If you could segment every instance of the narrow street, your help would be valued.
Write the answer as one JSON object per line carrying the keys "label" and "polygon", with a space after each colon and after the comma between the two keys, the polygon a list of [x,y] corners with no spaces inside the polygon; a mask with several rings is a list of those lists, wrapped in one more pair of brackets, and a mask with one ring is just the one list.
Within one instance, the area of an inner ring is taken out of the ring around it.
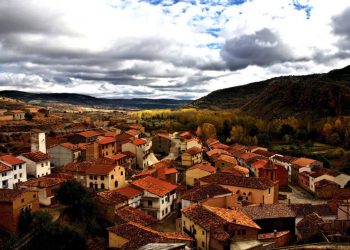
{"label": "narrow street", "polygon": [[282,203],[288,203],[288,199],[290,199],[290,202],[293,203],[303,203],[318,204],[322,204],[326,203],[326,201],[314,198],[311,194],[301,188],[297,186],[295,186],[289,185],[289,186],[292,190],[292,192],[280,192],[280,194],[282,194],[287,195],[287,199],[279,202]]}

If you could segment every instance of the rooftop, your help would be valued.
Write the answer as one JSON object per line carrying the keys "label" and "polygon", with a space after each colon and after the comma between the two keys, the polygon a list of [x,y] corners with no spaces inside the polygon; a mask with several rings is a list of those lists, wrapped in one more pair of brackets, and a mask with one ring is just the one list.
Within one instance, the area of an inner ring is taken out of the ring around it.
{"label": "rooftop", "polygon": [[222,185],[243,187],[255,189],[265,190],[274,186],[274,183],[270,180],[266,178],[252,177],[235,176],[235,175],[227,173],[215,173],[213,174],[202,178],[199,180],[208,183],[216,183]]}
{"label": "rooftop", "polygon": [[124,196],[125,196],[130,199],[131,198],[133,198],[142,194],[143,192],[139,190],[134,188],[131,186],[128,186],[114,190],[118,193]]}
{"label": "rooftop", "polygon": [[98,140],[98,144],[103,145],[114,143],[117,141],[112,137],[105,137],[103,138],[102,138]]}
{"label": "rooftop", "polygon": [[0,202],[12,202],[23,193],[27,192],[26,190],[14,189],[0,189]]}
{"label": "rooftop", "polygon": [[148,142],[144,139],[139,138],[134,140],[133,139],[132,143],[137,146],[142,145],[147,143]]}
{"label": "rooftop", "polygon": [[184,152],[189,154],[192,155],[193,155],[201,153],[203,150],[201,148],[197,147],[192,147],[188,149]]}
{"label": "rooftop", "polygon": [[235,157],[227,155],[222,155],[224,154],[220,155],[221,156],[217,157],[215,161],[224,161],[230,163],[234,165],[237,165],[237,161]]}
{"label": "rooftop", "polygon": [[217,184],[213,183],[211,184],[204,185],[200,186],[197,186],[185,192],[181,197],[181,199],[192,201],[196,202],[204,200],[208,198],[212,198],[218,196],[225,195],[229,195],[233,193],[229,190]]}
{"label": "rooftop", "polygon": [[19,183],[18,185],[22,187],[30,187],[45,188],[55,186],[67,181],[66,179],[57,178],[53,178],[47,177],[43,176],[45,177],[41,177],[27,180],[27,181]]}
{"label": "rooftop", "polygon": [[265,156],[263,157],[269,158],[277,154],[275,153],[264,150],[258,149],[259,150],[255,150],[254,153],[259,155],[261,156]]}
{"label": "rooftop", "polygon": [[0,162],[0,173],[10,171],[12,170],[12,168]]}
{"label": "rooftop", "polygon": [[177,186],[170,183],[151,176],[147,176],[144,178],[136,180],[131,183],[132,185],[147,191],[151,193],[161,197],[171,192],[172,191],[176,190]]}
{"label": "rooftop", "polygon": [[209,163],[205,162],[207,163],[202,163],[196,164],[188,169],[187,171],[195,169],[199,169],[205,171],[209,173],[215,173],[216,169],[216,168]]}
{"label": "rooftop", "polygon": [[306,203],[304,204],[291,204],[290,207],[293,210],[297,217],[303,217],[310,214],[315,213],[319,214],[321,216],[330,216],[335,215],[327,204],[317,204],[315,205]]}
{"label": "rooftop", "polygon": [[97,197],[98,196],[102,198],[109,203],[114,204],[118,204],[129,201],[128,200],[128,197],[125,196],[121,194],[116,190],[113,190],[109,191],[105,191],[97,193]]}
{"label": "rooftop", "polygon": [[96,131],[90,130],[91,131],[86,131],[78,133],[79,135],[84,137],[87,138],[98,136],[100,135],[100,133]]}
{"label": "rooftop", "polygon": [[297,216],[294,212],[288,205],[284,204],[262,204],[258,205],[254,205],[243,207],[240,209],[253,220],[269,219],[288,218],[294,218]]}
{"label": "rooftop", "polygon": [[316,160],[302,157],[300,158],[295,159],[292,163],[297,165],[300,166],[304,167],[308,166],[308,165],[313,163],[317,161]]}
{"label": "rooftop", "polygon": [[40,151],[36,151],[34,152],[23,153],[22,156],[34,162],[35,162],[39,163],[37,162],[49,161],[51,159],[49,155],[50,154],[46,154]]}
{"label": "rooftop", "polygon": [[131,207],[132,206],[126,206],[119,209],[115,212],[117,218],[116,219],[124,222],[132,222],[140,224],[144,226],[148,226],[157,222],[158,220],[156,219],[152,216],[139,209]]}
{"label": "rooftop", "polygon": [[0,157],[0,161],[1,161],[8,164],[12,166],[25,163],[24,161],[11,155],[4,155]]}

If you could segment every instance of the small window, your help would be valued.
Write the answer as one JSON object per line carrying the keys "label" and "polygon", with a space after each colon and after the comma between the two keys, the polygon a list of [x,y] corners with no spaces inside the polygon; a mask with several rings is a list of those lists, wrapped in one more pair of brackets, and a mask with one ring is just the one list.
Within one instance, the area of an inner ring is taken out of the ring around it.
{"label": "small window", "polygon": [[237,235],[241,235],[241,231],[239,230],[237,230]]}
{"label": "small window", "polygon": [[36,194],[35,195],[34,193],[33,198],[36,198]]}
{"label": "small window", "polygon": [[271,189],[269,187],[269,195],[271,193]]}
{"label": "small window", "polygon": [[93,178],[93,176],[89,176],[89,179],[92,180]]}
{"label": "small window", "polygon": [[22,165],[19,165],[19,169],[22,169]]}
{"label": "small window", "polygon": [[118,187],[118,181],[115,181],[115,187]]}
{"label": "small window", "polygon": [[24,203],[24,199],[21,199],[21,202]]}
{"label": "small window", "polygon": [[101,185],[101,189],[105,190],[103,189],[105,189],[105,186],[103,182]]}
{"label": "small window", "polygon": [[202,235],[205,235],[205,231],[203,229],[202,231]]}
{"label": "small window", "polygon": [[152,206],[152,201],[148,201],[148,206]]}
{"label": "small window", "polygon": [[242,235],[246,235],[246,229],[243,229],[242,231]]}
{"label": "small window", "polygon": [[205,247],[205,242],[202,242],[202,247]]}
{"label": "small window", "polygon": [[89,186],[91,188],[93,188],[93,183],[90,183]]}
{"label": "small window", "polygon": [[13,169],[14,170],[16,170],[17,169],[15,165]]}
{"label": "small window", "polygon": [[114,175],[111,175],[111,179],[114,179]]}
{"label": "small window", "polygon": [[14,179],[17,179],[17,174],[15,174],[14,177]]}
{"label": "small window", "polygon": [[122,170],[121,173],[122,177],[124,174]]}
{"label": "small window", "polygon": [[104,180],[104,176],[101,176],[100,179],[103,180]]}
{"label": "small window", "polygon": [[21,174],[20,172],[19,177],[22,178],[22,173]]}

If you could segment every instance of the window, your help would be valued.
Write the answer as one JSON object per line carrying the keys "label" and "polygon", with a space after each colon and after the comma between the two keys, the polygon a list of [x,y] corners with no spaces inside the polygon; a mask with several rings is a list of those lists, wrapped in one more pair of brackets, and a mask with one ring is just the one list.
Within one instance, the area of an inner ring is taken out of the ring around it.
{"label": "window", "polygon": [[103,180],[104,180],[104,176],[101,176],[100,179]]}
{"label": "window", "polygon": [[22,165],[19,165],[19,169],[22,169]]}
{"label": "window", "polygon": [[162,210],[162,216],[164,216],[164,210]]}
{"label": "window", "polygon": [[13,170],[16,170],[17,169],[15,165],[13,168]]}
{"label": "window", "polygon": [[17,174],[15,174],[14,177],[14,179],[17,179]]}
{"label": "window", "polygon": [[48,166],[48,162],[45,162],[45,165]]}
{"label": "window", "polygon": [[42,162],[41,167],[44,167],[44,164]]}
{"label": "window", "polygon": [[164,204],[164,199],[162,199],[162,204]]}
{"label": "window", "polygon": [[22,173],[21,174],[20,172],[19,177],[22,178]]}
{"label": "window", "polygon": [[36,198],[36,194],[35,195],[34,193],[33,198]]}
{"label": "window", "polygon": [[94,180],[97,180],[97,176],[94,176]]}
{"label": "window", "polygon": [[202,231],[202,235],[205,235],[205,231],[203,229]]}
{"label": "window", "polygon": [[271,193],[271,189],[269,187],[269,195]]}
{"label": "window", "polygon": [[121,173],[122,177],[124,174],[122,170]]}
{"label": "window", "polygon": [[92,180],[93,178],[93,176],[89,176],[89,179]]}
{"label": "window", "polygon": [[184,221],[183,223],[184,227],[186,225],[186,221]]}
{"label": "window", "polygon": [[202,247],[205,247],[205,242],[202,242]]}
{"label": "window", "polygon": [[90,183],[89,186],[91,188],[93,188],[93,183]]}
{"label": "window", "polygon": [[115,181],[115,187],[118,187],[118,181]]}
{"label": "window", "polygon": [[246,229],[242,229],[242,235],[246,235]]}
{"label": "window", "polygon": [[21,199],[21,202],[24,203],[24,199]]}
{"label": "window", "polygon": [[114,179],[114,175],[111,175],[111,179]]}
{"label": "window", "polygon": [[105,189],[105,186],[103,182],[101,185],[101,189]]}
{"label": "window", "polygon": [[237,230],[237,235],[240,235],[241,233],[241,231],[239,230]]}
{"label": "window", "polygon": [[148,206],[152,206],[152,201],[148,201]]}

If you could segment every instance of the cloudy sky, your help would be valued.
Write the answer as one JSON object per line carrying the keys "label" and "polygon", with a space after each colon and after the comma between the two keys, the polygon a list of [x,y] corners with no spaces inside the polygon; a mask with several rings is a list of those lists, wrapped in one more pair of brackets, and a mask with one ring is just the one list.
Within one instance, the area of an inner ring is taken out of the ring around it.
{"label": "cloudy sky", "polygon": [[0,90],[14,89],[32,92],[62,92],[87,94],[99,97],[116,98],[127,98],[136,97],[159,98],[194,99],[205,95],[214,90],[283,75],[294,75],[324,72],[350,64],[350,0],[327,1],[321,0],[147,0],[0,0]]}

